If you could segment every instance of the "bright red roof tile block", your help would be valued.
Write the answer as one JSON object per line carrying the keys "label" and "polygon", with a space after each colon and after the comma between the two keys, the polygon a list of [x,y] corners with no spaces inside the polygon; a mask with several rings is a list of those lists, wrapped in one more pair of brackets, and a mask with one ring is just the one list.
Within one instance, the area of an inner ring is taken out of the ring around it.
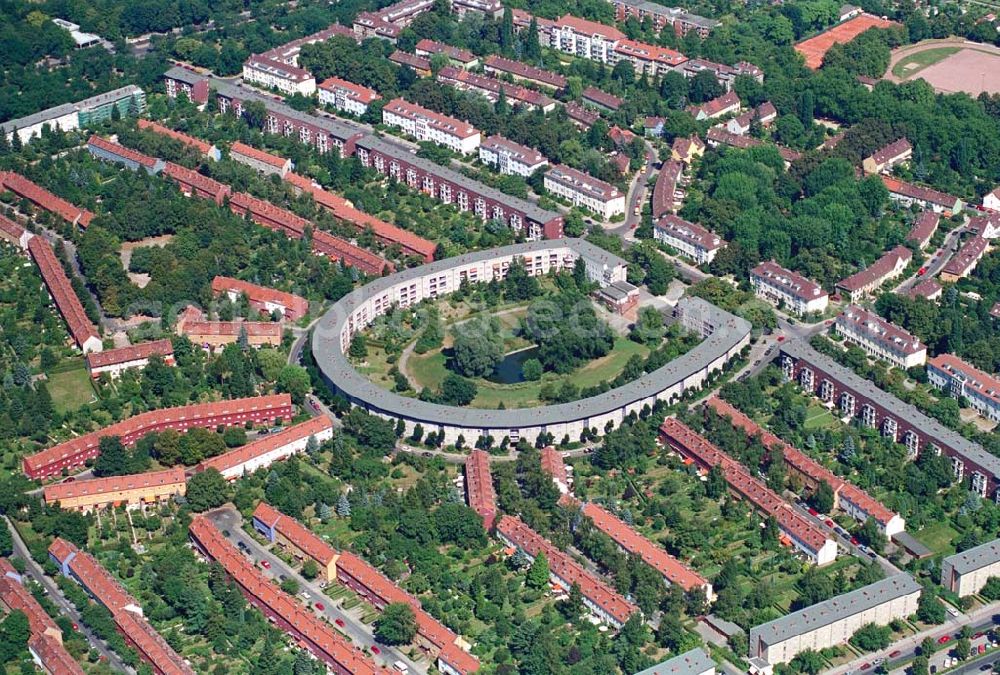
{"label": "bright red roof tile block", "polygon": [[184,467],[175,467],[165,470],[142,473],[57,483],[45,487],[43,491],[45,502],[50,505],[70,499],[86,496],[96,496],[128,490],[183,485],[186,481]]}
{"label": "bright red roof tile block", "polygon": [[339,675],[367,675],[388,674],[387,670],[378,666],[322,620],[272,583],[241,554],[205,516],[197,516],[192,521],[189,529],[191,536],[203,552],[210,558],[220,563],[247,596],[282,629],[289,633]]}
{"label": "bright red roof tile block", "polygon": [[23,465],[25,474],[30,478],[47,477],[53,469],[56,473],[64,466],[80,466],[86,460],[97,456],[100,439],[106,436],[119,436],[124,444],[130,445],[150,432],[167,429],[184,430],[195,427],[214,427],[220,425],[243,424],[248,421],[259,422],[291,417],[293,410],[289,393],[196,404],[147,412],[138,414],[99,430],[75,438],[24,458]]}
{"label": "bright red roof tile block", "polygon": [[172,342],[168,339],[162,339],[99,352],[93,352],[87,355],[85,359],[87,366],[90,371],[149,358],[155,355],[163,356],[165,359],[172,360],[173,354]]}
{"label": "bright red roof tile block", "polygon": [[85,229],[89,224],[94,216],[92,212],[81,208],[55,195],[23,176],[14,172],[0,171],[0,186],[30,201],[40,208],[47,210],[58,215],[68,222],[79,226]]}
{"label": "bright red roof tile block", "polygon": [[197,467],[198,472],[213,468],[217,470],[224,475],[228,471],[292,443],[332,428],[332,423],[328,417],[322,415],[269,434],[259,437],[253,441],[230,451],[203,461]]}
{"label": "bright red roof tile block", "polygon": [[422,121],[446,134],[460,138],[468,138],[480,134],[479,130],[468,123],[453,117],[441,114],[416,104],[411,103],[402,98],[395,98],[384,105],[383,111],[402,117]]}
{"label": "bright red roof tile block", "polygon": [[283,169],[288,165],[289,160],[261,150],[238,141],[231,144],[230,153],[234,153],[279,169]]}
{"label": "bright red roof tile block", "polygon": [[566,491],[569,489],[569,482],[567,470],[561,454],[554,446],[546,446],[541,450],[540,457],[541,468],[546,473],[550,475],[555,483]]}
{"label": "bright red roof tile block", "polygon": [[214,146],[202,140],[179,131],[173,130],[154,121],[138,118],[137,123],[139,129],[149,131],[175,139],[187,146],[198,150],[201,154],[209,155]]}
{"label": "bright red roof tile block", "polygon": [[915,219],[914,223],[906,237],[907,241],[911,241],[916,243],[921,247],[925,246],[936,231],[940,222],[940,214],[930,211],[924,211]]}
{"label": "bright red roof tile block", "polygon": [[284,316],[290,320],[297,320],[308,314],[309,305],[308,300],[300,296],[233,278],[219,275],[214,278],[211,285],[213,293],[220,294],[229,292],[246,295],[250,302],[251,306],[263,306],[265,309],[271,305],[281,309]]}
{"label": "bright red roof tile block", "polygon": [[838,282],[836,287],[852,292],[867,287],[872,284],[878,283],[894,271],[899,263],[908,264],[912,257],[912,252],[904,246],[897,246],[886,253],[868,267]]}
{"label": "bright red roof tile block", "polygon": [[838,497],[845,497],[851,502],[859,507],[884,527],[896,514],[849,481],[839,477],[797,448],[787,443],[769,431],[761,427],[757,423],[730,404],[717,396],[712,396],[707,402],[708,406],[721,416],[729,418],[731,424],[742,430],[750,437],[759,436],[765,448],[781,448],[786,463],[800,473],[807,476],[813,480],[827,483]]}
{"label": "bright red roof tile block", "polygon": [[162,173],[179,184],[182,191],[188,194],[210,199],[221,205],[226,197],[231,194],[231,187],[193,170],[171,162],[166,162]]}
{"label": "bright red roof tile block", "polygon": [[387,245],[399,244],[405,253],[422,257],[425,262],[433,262],[436,244],[413,233],[381,220],[354,207],[349,201],[322,188],[309,179],[290,171],[284,179],[300,190],[311,193],[315,202],[330,212],[339,219],[355,226],[360,230],[371,229],[376,238]]}
{"label": "bright red roof tile block", "polygon": [[344,90],[350,92],[353,99],[364,104],[368,104],[382,97],[374,90],[338,77],[329,77],[316,86],[320,89],[329,91]]}
{"label": "bright red roof tile block", "polygon": [[707,595],[711,597],[711,587],[705,579],[679,561],[662,548],[655,544],[599,505],[592,503],[585,503],[582,507],[583,514],[591,519],[596,527],[607,535],[626,551],[638,556],[651,567],[663,575],[670,584],[678,585],[687,592],[700,587],[706,589]]}
{"label": "bright red roof tile block", "polygon": [[328,565],[337,558],[336,551],[319,537],[297,520],[284,514],[262,500],[253,512],[253,517],[275,530],[310,557],[324,565]]}
{"label": "bright red roof tile block", "polygon": [[48,241],[40,236],[34,236],[28,243],[28,249],[38,268],[58,310],[65,320],[70,334],[79,347],[84,351],[99,351],[102,347],[100,337],[96,328],[87,315],[62,266]]}
{"label": "bright red roof tile block", "polygon": [[604,582],[585,569],[569,556],[528,526],[515,516],[505,515],[500,518],[497,528],[499,534],[534,558],[541,552],[545,553],[551,573],[563,581],[568,589],[574,582],[579,585],[583,596],[599,608],[620,625],[624,624],[630,616],[638,611],[638,607],[625,599]]}
{"label": "bright red roof tile block", "polygon": [[148,622],[128,611],[123,611],[115,615],[115,622],[118,629],[123,635],[128,643],[134,646],[145,660],[154,666],[155,671],[164,675],[195,675],[195,672],[185,661]]}
{"label": "bright red roof tile block", "polygon": [[26,231],[19,223],[0,214],[0,232],[3,232],[7,237],[16,242],[20,240],[25,235]]}
{"label": "bright red roof tile block", "polygon": [[733,490],[752,503],[760,511],[775,518],[782,530],[808,546],[815,554],[824,548],[829,540],[823,531],[793,510],[784,500],[755,477],[742,465],[675,418],[667,418],[659,429],[675,449],[693,459],[704,467],[720,466],[727,482]]}
{"label": "bright red roof tile block", "polygon": [[497,514],[496,498],[489,466],[489,455],[485,451],[476,449],[471,453],[465,464],[465,474],[467,499],[470,507],[483,518],[484,528],[488,531],[493,528]]}
{"label": "bright red roof tile block", "polygon": [[370,275],[380,275],[385,271],[394,271],[394,266],[388,261],[376,254],[321,230],[315,230],[312,237],[312,247],[314,252],[342,261],[345,265],[356,268]]}
{"label": "bright red roof tile block", "polygon": [[47,634],[43,634],[32,637],[28,644],[29,648],[36,654],[47,671],[61,675],[84,675],[85,671],[81,667],[64,648],[57,638]]}
{"label": "bright red roof tile block", "polygon": [[92,146],[99,149],[124,159],[133,161],[142,166],[151,169],[155,167],[157,163],[157,159],[133,149],[118,144],[94,134],[88,139],[88,146]]}
{"label": "bright red roof tile block", "polygon": [[32,635],[42,634],[48,632],[61,638],[61,630],[54,621],[37,602],[29,590],[24,586],[20,575],[7,558],[0,558],[0,602],[10,610],[21,610],[27,617]]}

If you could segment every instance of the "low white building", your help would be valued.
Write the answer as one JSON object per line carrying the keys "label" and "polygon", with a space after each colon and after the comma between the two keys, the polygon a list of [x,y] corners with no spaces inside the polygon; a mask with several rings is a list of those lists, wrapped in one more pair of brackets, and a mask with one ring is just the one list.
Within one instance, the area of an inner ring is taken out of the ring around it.
{"label": "low white building", "polygon": [[663,242],[700,264],[710,263],[715,257],[718,251],[726,246],[726,242],[714,233],[701,226],[685,220],[673,214],[668,213],[659,219],[654,225],[653,232],[655,240]]}
{"label": "low white building", "polygon": [[907,573],[899,573],[869,585],[791,613],[781,618],[752,628],[749,639],[751,659],[760,659],[772,665],[790,662],[797,654],[807,650],[817,651],[846,643],[855,632],[866,624],[886,625],[897,619],[902,619],[916,612],[922,586]]}
{"label": "low white building", "polygon": [[479,147],[479,158],[483,163],[495,167],[501,174],[514,175],[528,177],[541,167],[548,165],[548,160],[540,153],[532,148],[516,143],[498,135],[493,135],[484,140]]}
{"label": "low white building", "polygon": [[360,116],[364,115],[373,101],[380,99],[380,95],[375,91],[366,87],[335,77],[329,77],[317,86],[318,99],[321,104],[330,106],[337,110]]}
{"label": "low white building", "polygon": [[922,365],[926,360],[926,346],[917,338],[901,328],[866,309],[856,305],[851,305],[838,316],[835,323],[837,333],[843,336],[848,341],[856,344],[873,357],[884,360],[901,369]]}
{"label": "low white building", "polygon": [[294,454],[304,452],[311,436],[319,443],[331,439],[333,434],[331,421],[324,414],[274,433],[262,436],[243,446],[204,461],[196,467],[198,472],[213,468],[218,470],[226,480],[234,480],[242,476],[250,474],[273,463],[284,459]]}
{"label": "low white building", "polygon": [[583,172],[564,165],[555,165],[544,175],[544,186],[546,190],[569,201],[575,206],[579,206],[598,214],[605,220],[625,213],[625,195],[619,191],[617,187],[588,175]]}
{"label": "low white building", "polygon": [[174,362],[172,343],[168,338],[105,351],[89,353],[84,359],[91,377],[96,378],[105,372],[112,378],[117,378],[126,370],[137,368],[143,368],[149,363],[149,359],[155,355],[161,356],[166,364],[172,366]]}
{"label": "low white building", "polygon": [[479,147],[481,140],[481,132],[468,123],[430,110],[397,97],[383,107],[383,123],[402,130],[419,141],[429,141],[463,154],[471,154]]}
{"label": "low white building", "polygon": [[982,207],[995,211],[1000,211],[1000,187],[998,187],[985,195],[982,200]]}
{"label": "low white building", "polygon": [[826,310],[830,298],[819,285],[799,274],[783,268],[774,261],[765,261],[751,271],[750,280],[757,296],[776,306],[783,305],[785,309],[795,314],[802,315],[812,312],[820,313]]}
{"label": "low white building", "polygon": [[316,90],[315,78],[306,70],[273,59],[263,55],[252,55],[243,65],[243,81],[275,89],[289,95],[300,94],[304,96],[312,96]]}
{"label": "low white building", "polygon": [[979,592],[991,577],[1000,577],[1000,538],[942,559],[941,567],[941,582],[944,587],[961,597],[967,596]]}

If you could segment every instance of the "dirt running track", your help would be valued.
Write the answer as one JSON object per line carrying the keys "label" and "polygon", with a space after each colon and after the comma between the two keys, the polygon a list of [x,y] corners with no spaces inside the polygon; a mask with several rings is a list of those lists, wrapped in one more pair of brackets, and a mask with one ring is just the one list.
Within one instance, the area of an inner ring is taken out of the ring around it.
{"label": "dirt running track", "polygon": [[[896,83],[918,79],[924,79],[937,91],[942,93],[966,92],[975,97],[982,91],[992,93],[1000,93],[1000,49],[992,45],[968,41],[962,38],[949,38],[945,39],[930,40],[901,48],[893,52],[888,69],[883,79]],[[962,49],[932,65],[920,69],[910,75],[899,78],[892,73],[896,65],[908,57],[921,52],[942,47],[954,47]]]}

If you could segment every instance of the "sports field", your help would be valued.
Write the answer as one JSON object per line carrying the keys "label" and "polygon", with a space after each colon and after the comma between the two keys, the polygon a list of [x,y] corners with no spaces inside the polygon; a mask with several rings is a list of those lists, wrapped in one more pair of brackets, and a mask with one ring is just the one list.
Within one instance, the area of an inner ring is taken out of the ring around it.
{"label": "sports field", "polygon": [[898,48],[893,53],[885,79],[898,83],[922,78],[939,93],[951,93],[964,92],[977,97],[981,92],[1000,93],[1000,50],[995,45],[975,43],[958,38],[938,39]]}
{"label": "sports field", "polygon": [[807,67],[814,70],[818,69],[822,64],[824,55],[833,45],[847,43],[870,28],[887,28],[898,25],[898,23],[867,14],[860,14],[796,45],[795,49],[804,56]]}

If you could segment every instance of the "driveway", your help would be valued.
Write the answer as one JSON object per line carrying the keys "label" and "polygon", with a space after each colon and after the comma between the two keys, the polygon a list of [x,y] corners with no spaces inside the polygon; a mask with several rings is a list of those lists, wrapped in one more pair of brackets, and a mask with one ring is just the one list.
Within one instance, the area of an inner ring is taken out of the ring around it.
{"label": "driveway", "polygon": [[7,527],[12,535],[14,554],[24,560],[26,565],[25,575],[29,575],[47,591],[47,597],[54,603],[61,613],[78,626],[78,630],[98,653],[107,660],[108,664],[117,671],[131,674],[136,672],[124,663],[115,652],[110,649],[105,642],[96,635],[83,623],[79,613],[71,601],[66,598],[53,579],[45,575],[41,567],[32,558],[23,539],[7,518],[3,516],[3,525]]}
{"label": "driveway", "polygon": [[[333,627],[353,643],[367,649],[376,644],[373,634],[373,627],[365,624],[360,620],[363,604],[353,610],[343,610],[336,606],[337,601],[326,596],[318,580],[310,581],[301,576],[297,571],[243,530],[241,514],[229,505],[205,514],[222,532],[229,532],[228,540],[236,546],[242,541],[250,550],[254,561],[266,560],[271,568],[262,570],[265,575],[278,579],[280,575],[297,580],[301,590],[299,599],[310,607],[317,614],[327,619]],[[399,660],[405,663],[411,672],[426,673],[428,669],[427,662],[416,663],[393,647],[378,645],[381,654],[371,658],[388,666]],[[323,611],[316,608],[316,602],[322,603]],[[338,618],[344,625],[337,624]]]}

